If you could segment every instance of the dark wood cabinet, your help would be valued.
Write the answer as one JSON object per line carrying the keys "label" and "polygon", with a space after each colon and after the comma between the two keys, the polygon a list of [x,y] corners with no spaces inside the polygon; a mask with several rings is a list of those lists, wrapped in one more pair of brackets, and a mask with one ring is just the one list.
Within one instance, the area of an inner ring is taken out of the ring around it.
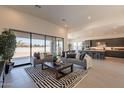
{"label": "dark wood cabinet", "polygon": [[[90,43],[90,47],[96,47],[97,42],[104,42],[105,43],[107,47],[124,47],[124,38],[113,38],[109,39],[103,39],[93,40],[89,40],[91,44]],[[88,42],[88,41],[87,40],[87,42]]]}
{"label": "dark wood cabinet", "polygon": [[106,57],[115,57],[120,58],[124,58],[124,51],[120,51],[112,50],[107,50],[105,53]]}
{"label": "dark wood cabinet", "polygon": [[[112,47],[110,48],[115,47],[124,47],[124,37],[120,38],[115,38],[103,39],[89,40],[85,41],[87,45],[89,45],[91,47],[97,47],[97,44],[98,42],[106,44],[106,47]],[[121,49],[118,49],[114,50],[105,50],[105,56],[108,57],[113,57],[124,58],[124,50],[123,49],[119,50]],[[93,52],[94,53],[93,51],[91,54],[91,50],[90,53],[88,51],[89,54],[94,56]],[[95,53],[95,55],[100,55],[97,53],[99,52]]]}
{"label": "dark wood cabinet", "polygon": [[93,46],[91,44],[91,40],[86,40],[84,43],[87,48]]}
{"label": "dark wood cabinet", "polygon": [[124,45],[124,38],[118,38],[114,39],[107,39],[106,41],[106,45],[109,47],[123,47]]}

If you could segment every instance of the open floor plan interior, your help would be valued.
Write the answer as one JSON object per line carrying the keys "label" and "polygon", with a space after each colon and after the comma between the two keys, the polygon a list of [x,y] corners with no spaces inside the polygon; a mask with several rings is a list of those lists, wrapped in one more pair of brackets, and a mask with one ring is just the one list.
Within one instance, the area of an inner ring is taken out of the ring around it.
{"label": "open floor plan interior", "polygon": [[124,50],[124,6],[114,5],[67,5],[0,5],[0,87],[5,88],[123,88],[124,86]]}

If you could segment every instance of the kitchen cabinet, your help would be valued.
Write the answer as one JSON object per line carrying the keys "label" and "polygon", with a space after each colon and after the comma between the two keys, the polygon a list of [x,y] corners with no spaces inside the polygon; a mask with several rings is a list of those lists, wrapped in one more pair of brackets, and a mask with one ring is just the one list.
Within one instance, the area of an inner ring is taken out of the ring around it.
{"label": "kitchen cabinet", "polygon": [[[89,40],[91,43],[91,47],[96,47],[96,45],[98,42],[102,42],[103,43],[104,42],[105,43],[107,47],[124,47],[124,38],[113,38],[109,39],[101,39],[93,40]],[[87,42],[88,42],[88,41],[87,40]]]}
{"label": "kitchen cabinet", "polygon": [[107,57],[111,57],[124,58],[124,51],[114,50],[107,50],[105,53],[106,58]]}

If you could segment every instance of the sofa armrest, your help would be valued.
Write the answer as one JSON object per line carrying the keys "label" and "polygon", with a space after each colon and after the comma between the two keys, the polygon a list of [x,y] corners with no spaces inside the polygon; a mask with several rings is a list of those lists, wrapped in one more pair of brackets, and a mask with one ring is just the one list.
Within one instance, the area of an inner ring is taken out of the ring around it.
{"label": "sofa armrest", "polygon": [[88,55],[86,54],[83,60],[84,61],[86,65],[86,69],[88,69],[92,67],[92,58]]}
{"label": "sofa armrest", "polygon": [[33,61],[33,65],[35,66],[37,64],[41,64],[43,62],[41,61],[43,60],[34,58]]}
{"label": "sofa armrest", "polygon": [[53,62],[53,58],[49,57],[45,57],[47,58],[43,58],[42,61],[43,62]]}

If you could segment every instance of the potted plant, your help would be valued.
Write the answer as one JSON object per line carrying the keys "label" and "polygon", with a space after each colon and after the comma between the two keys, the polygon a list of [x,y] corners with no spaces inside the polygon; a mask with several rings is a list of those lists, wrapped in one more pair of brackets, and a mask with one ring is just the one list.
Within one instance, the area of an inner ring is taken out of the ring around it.
{"label": "potted plant", "polygon": [[3,59],[5,66],[6,64],[5,71],[7,74],[9,69],[9,64],[10,60],[13,56],[15,51],[16,45],[16,37],[13,31],[5,30],[5,32],[4,30],[0,36],[0,56],[2,57],[2,61]]}
{"label": "potted plant", "polygon": [[72,44],[70,43],[69,42],[68,46],[69,52],[72,48]]}
{"label": "potted plant", "polygon": [[53,62],[56,62],[57,58],[57,54],[55,53],[53,53]]}
{"label": "potted plant", "polygon": [[53,53],[53,64],[55,67],[56,63],[56,62],[58,58],[57,59],[57,54],[55,53]]}

